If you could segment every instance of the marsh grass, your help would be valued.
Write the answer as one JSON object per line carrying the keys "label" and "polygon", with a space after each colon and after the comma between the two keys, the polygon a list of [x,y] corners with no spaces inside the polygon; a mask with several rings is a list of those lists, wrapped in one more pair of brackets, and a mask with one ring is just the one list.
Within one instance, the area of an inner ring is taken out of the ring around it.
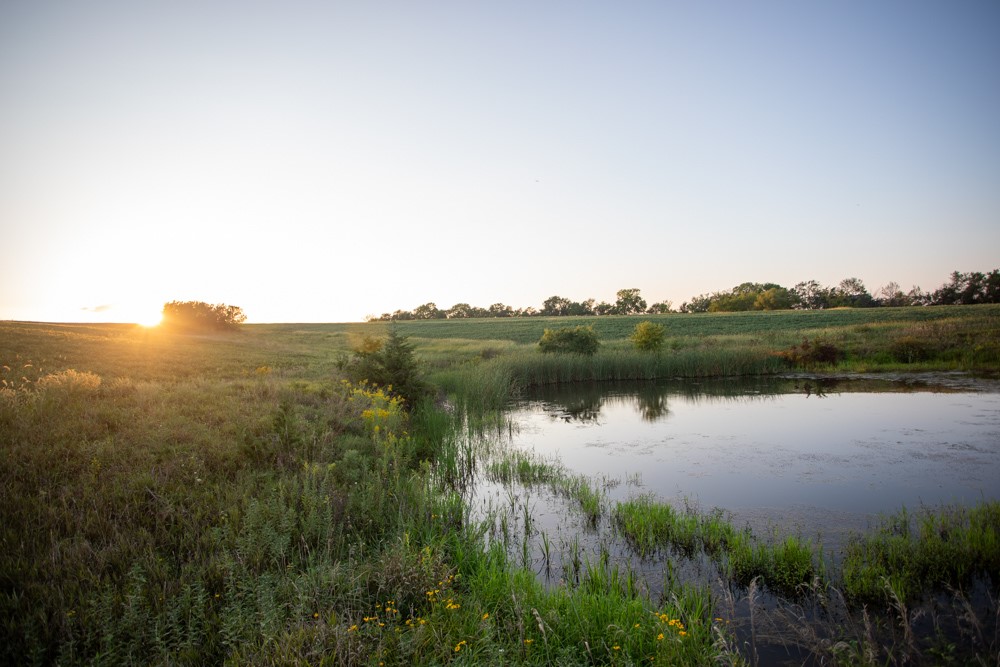
{"label": "marsh grass", "polygon": [[873,532],[858,536],[848,544],[843,563],[844,591],[853,601],[910,604],[926,590],[948,586],[966,590],[977,577],[985,577],[1000,586],[1000,503],[993,501],[970,507],[925,508],[913,514],[905,510],[884,518]]}

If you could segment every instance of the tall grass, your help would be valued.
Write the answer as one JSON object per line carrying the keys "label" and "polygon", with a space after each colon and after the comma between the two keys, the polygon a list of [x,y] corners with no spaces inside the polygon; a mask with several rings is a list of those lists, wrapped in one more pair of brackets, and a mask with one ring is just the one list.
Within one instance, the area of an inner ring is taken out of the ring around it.
{"label": "tall grass", "polygon": [[[459,659],[485,663],[638,662],[651,655],[669,663],[704,664],[715,655],[706,621],[682,606],[644,604],[620,586],[545,591],[530,572],[519,570],[469,522],[461,493],[476,471],[474,444],[462,434],[466,416],[426,404],[402,422],[369,389],[345,388],[334,373],[334,354],[342,339],[306,352],[301,331],[262,340],[235,336],[201,343],[187,336],[140,340],[137,330],[18,325],[16,341],[3,338],[6,385],[0,391],[0,592],[1,662],[5,664],[159,663],[164,664],[440,664]],[[683,620],[689,636],[661,638],[654,612]],[[578,483],[567,490],[585,507],[597,492]],[[545,475],[545,470],[520,463],[516,475]],[[173,374],[162,359],[179,364]],[[605,576],[597,565],[592,580]]]}
{"label": "tall grass", "polygon": [[[545,588],[470,520],[464,496],[480,465],[478,434],[501,424],[476,418],[528,384],[582,380],[771,373],[785,363],[771,353],[799,341],[804,331],[833,340],[859,359],[873,359],[907,326],[918,340],[966,341],[973,355],[941,361],[951,342],[917,365],[990,363],[998,309],[968,307],[871,315],[854,313],[718,316],[666,316],[668,346],[660,357],[632,352],[623,341],[636,323],[631,318],[597,318],[595,328],[610,341],[591,361],[537,355],[533,345],[548,322],[418,323],[403,329],[456,402],[441,408],[429,401],[405,419],[382,417],[386,404],[366,403],[341,384],[335,360],[368,325],[260,325],[214,337],[184,336],[121,326],[0,323],[0,664],[176,663],[441,664],[459,660],[491,664],[639,664],[706,664],[733,656],[734,640],[711,614],[715,601],[704,587],[675,587],[655,602],[638,595],[630,571],[603,561],[579,565],[580,582]],[[966,529],[962,552],[987,554],[970,572],[996,573],[996,509],[990,507],[957,523],[928,523],[930,551],[921,573],[955,560],[949,541]],[[594,484],[538,462],[513,457],[490,474],[549,487],[596,524],[608,513],[606,499]],[[735,552],[741,533],[699,517],[694,541],[709,553]],[[801,563],[799,548],[776,541],[770,547],[785,560]],[[461,353],[449,355],[447,332],[462,334]],[[965,580],[964,570],[942,577],[954,586]],[[870,545],[861,554],[896,553]]]}

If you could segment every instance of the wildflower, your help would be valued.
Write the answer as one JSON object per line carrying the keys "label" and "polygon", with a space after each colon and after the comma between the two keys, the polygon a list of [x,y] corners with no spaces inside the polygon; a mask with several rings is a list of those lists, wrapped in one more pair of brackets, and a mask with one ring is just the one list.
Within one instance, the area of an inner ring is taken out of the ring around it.
{"label": "wildflower", "polygon": [[687,636],[688,633],[686,631],[682,630],[679,633],[679,635],[683,637],[686,636]]}
{"label": "wildflower", "polygon": [[490,617],[489,613],[484,613],[482,616],[482,620],[486,620]]}
{"label": "wildflower", "polygon": [[529,645],[533,643],[535,641],[532,639],[525,639],[524,642],[527,645]]}
{"label": "wildflower", "polygon": [[659,633],[656,638],[657,641],[663,641],[664,639],[664,635],[663,633]]}
{"label": "wildflower", "polygon": [[621,650],[619,645],[615,645],[611,648],[615,651]]}
{"label": "wildflower", "polygon": [[316,619],[320,618],[319,617],[318,611],[313,613],[313,618]]}
{"label": "wildflower", "polygon": [[349,627],[348,632],[355,632],[358,630],[358,626],[357,624],[353,624],[353,625]]}
{"label": "wildflower", "polygon": [[468,643],[464,640],[462,641],[461,641],[455,646],[454,651],[456,653],[461,651],[462,647],[466,645]]}
{"label": "wildflower", "polygon": [[641,624],[639,623],[635,623],[633,627],[637,629],[641,627]]}

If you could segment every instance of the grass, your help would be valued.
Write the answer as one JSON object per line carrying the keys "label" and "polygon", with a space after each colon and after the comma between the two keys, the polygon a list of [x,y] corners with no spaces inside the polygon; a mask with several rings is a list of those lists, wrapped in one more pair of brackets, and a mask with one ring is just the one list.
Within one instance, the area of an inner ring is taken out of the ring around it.
{"label": "grass", "polygon": [[[605,562],[581,564],[579,582],[546,589],[470,520],[462,496],[481,464],[477,434],[502,424],[481,416],[527,384],[595,379],[775,373],[789,366],[781,353],[806,338],[828,340],[846,353],[832,369],[997,369],[998,307],[944,308],[619,318],[492,320],[399,323],[448,401],[403,415],[367,388],[342,385],[337,358],[379,325],[249,325],[237,332],[207,336],[180,335],[128,326],[0,322],[0,662],[7,664],[162,663],[442,664],[452,662],[535,664],[632,663],[705,664],[722,660],[739,664],[738,643],[711,614],[718,603],[704,588],[676,586],[656,601],[637,595],[629,573]],[[599,486],[550,465],[514,456],[489,471],[499,479],[550,487],[594,524],[609,513]],[[966,524],[963,553],[981,544],[987,559],[967,571],[995,573],[995,508],[970,511],[963,522],[926,524],[947,546]],[[593,323],[603,350],[588,361],[536,353],[535,344],[545,327]],[[748,542],[746,559],[762,565],[740,576],[800,582],[803,544]],[[713,554],[737,554],[741,533],[699,516],[688,542]],[[665,349],[659,356],[633,352],[626,339],[641,318],[666,325]],[[913,590],[926,586],[954,553],[939,545],[914,561]],[[906,547],[879,536],[859,551],[858,572],[872,571],[873,554],[919,550],[915,526]],[[646,537],[651,548],[684,533],[671,527],[666,537]],[[964,570],[943,577],[954,586],[964,581]],[[679,511],[671,521],[692,522]]]}
{"label": "grass", "polygon": [[[352,332],[271,326],[204,338],[119,327],[3,323],[0,341],[0,449],[0,628],[0,662],[7,664],[229,663],[234,664],[439,664],[460,661],[530,664],[634,663],[652,656],[674,664],[704,664],[716,655],[709,623],[696,605],[638,599],[620,586],[545,590],[530,573],[518,569],[468,521],[461,494],[476,465],[461,415],[427,405],[405,416],[370,388],[343,385],[334,368]],[[688,635],[659,638],[658,614],[683,621]],[[583,483],[567,488],[583,507],[597,494]],[[591,582],[617,577],[598,564],[591,569]],[[546,474],[521,464],[517,476]]]}

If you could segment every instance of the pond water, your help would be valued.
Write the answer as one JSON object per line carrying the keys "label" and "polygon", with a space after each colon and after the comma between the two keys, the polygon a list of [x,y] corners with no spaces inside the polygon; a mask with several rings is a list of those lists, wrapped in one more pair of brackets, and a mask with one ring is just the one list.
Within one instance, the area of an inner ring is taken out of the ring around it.
{"label": "pond water", "polygon": [[[984,391],[964,387],[872,380],[836,381],[801,378],[626,384],[561,385],[535,390],[510,407],[510,446],[558,462],[572,473],[592,477],[611,503],[646,493],[679,506],[694,506],[705,512],[720,507],[732,516],[734,524],[810,538],[835,551],[848,534],[866,529],[878,515],[927,505],[968,504],[1000,497],[1000,394],[992,384]],[[534,527],[552,533],[577,530],[558,498],[538,492],[531,496]],[[480,505],[495,503],[512,492],[496,484],[479,483],[476,494]]]}
{"label": "pond water", "polygon": [[[640,578],[640,585],[653,599],[678,580],[708,583],[722,600],[727,597],[727,587],[707,560],[684,560],[668,555],[639,559],[616,533],[609,517],[614,504],[647,493],[678,508],[693,507],[704,514],[719,508],[734,525],[764,536],[796,535],[822,546],[822,554],[836,561],[848,537],[871,528],[880,516],[899,511],[1000,499],[1000,386],[995,382],[850,380],[798,378],[628,384],[564,385],[538,389],[510,406],[509,428],[494,442],[493,457],[528,451],[535,459],[556,463],[569,474],[584,477],[601,493],[603,510],[598,522],[589,522],[564,494],[540,484],[502,483],[481,472],[472,489],[472,518],[488,523],[490,538],[504,543],[510,555],[552,586],[578,577],[587,564],[599,562],[626,568]],[[751,613],[746,599],[726,612],[742,642]]]}

